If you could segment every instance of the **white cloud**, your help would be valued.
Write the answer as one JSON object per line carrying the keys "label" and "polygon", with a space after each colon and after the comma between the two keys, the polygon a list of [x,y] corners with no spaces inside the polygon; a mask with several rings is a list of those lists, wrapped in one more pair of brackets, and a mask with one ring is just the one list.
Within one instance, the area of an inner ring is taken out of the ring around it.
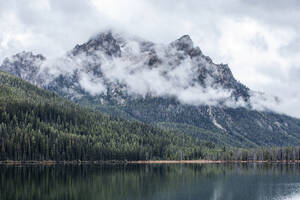
{"label": "white cloud", "polygon": [[278,96],[284,103],[280,110],[294,116],[300,117],[298,103],[300,99],[298,92],[299,85],[295,80],[295,74],[300,68],[300,38],[299,34],[300,28],[300,2],[293,0],[281,1],[277,0],[270,3],[266,1],[248,1],[234,0],[224,1],[218,0],[213,2],[192,0],[188,1],[177,1],[167,0],[163,1],[129,0],[92,0],[88,1],[78,0],[10,0],[12,1],[0,1],[0,62],[5,57],[25,50],[43,54],[47,57],[55,57],[62,54],[77,44],[85,42],[90,36],[107,27],[113,27],[159,43],[168,43],[185,34],[190,34],[195,43],[200,46],[202,51],[216,62],[228,63],[236,78],[252,89]]}
{"label": "white cloud", "polygon": [[[232,91],[221,87],[223,86],[212,83],[213,78],[209,76],[205,79],[206,83],[206,87],[201,86],[198,82],[194,81],[197,77],[198,64],[202,63],[201,66],[206,68],[211,71],[216,70],[214,65],[209,64],[203,60],[193,60],[182,52],[178,52],[175,48],[167,45],[161,45],[153,46],[159,54],[160,64],[150,67],[145,63],[149,63],[149,52],[142,52],[136,39],[125,38],[126,42],[122,48],[123,52],[121,57],[112,57],[108,56],[102,51],[93,51],[93,54],[82,53],[74,57],[69,55],[55,60],[45,61],[41,72],[45,71],[54,78],[62,74],[69,74],[69,78],[72,79],[74,70],[76,71],[76,76],[78,75],[81,88],[93,95],[106,93],[106,84],[113,84],[118,83],[126,87],[126,91],[130,94],[144,96],[148,95],[159,96],[167,96],[174,97],[183,103],[195,105],[217,105],[220,101],[224,102],[229,106],[238,106],[231,98]],[[185,59],[178,59],[176,56],[185,57]],[[94,71],[101,72],[100,75]]]}
{"label": "white cloud", "polygon": [[86,73],[80,73],[80,75],[79,84],[88,92],[92,95],[94,95],[106,92],[106,88],[103,85],[102,80],[98,78],[93,76],[92,74]]}

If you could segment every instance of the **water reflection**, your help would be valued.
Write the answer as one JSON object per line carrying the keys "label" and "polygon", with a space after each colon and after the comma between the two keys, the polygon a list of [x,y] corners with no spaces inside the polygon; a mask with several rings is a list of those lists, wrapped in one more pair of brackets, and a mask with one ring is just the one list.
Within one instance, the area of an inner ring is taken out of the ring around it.
{"label": "water reflection", "polygon": [[261,199],[273,199],[277,200],[296,199],[300,199],[300,168],[299,164],[190,164],[182,165],[177,165],[77,165],[35,166],[0,166],[0,199],[62,199],[66,200],[71,199],[87,199],[92,200],[96,199],[113,200],[136,200],[140,199],[151,200],[186,200],[207,199],[216,200],[220,199],[225,200],[242,199],[246,200]]}
{"label": "water reflection", "polygon": [[298,186],[295,185],[294,190],[292,193],[292,194],[285,196],[280,196],[276,198],[273,199],[278,200],[300,200],[300,184],[296,185]]}

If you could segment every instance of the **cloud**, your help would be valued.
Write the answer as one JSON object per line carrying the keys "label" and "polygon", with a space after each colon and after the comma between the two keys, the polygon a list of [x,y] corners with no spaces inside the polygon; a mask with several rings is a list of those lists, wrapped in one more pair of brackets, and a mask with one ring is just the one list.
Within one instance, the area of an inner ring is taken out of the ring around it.
{"label": "cloud", "polygon": [[83,42],[92,35],[113,23],[96,10],[89,1],[75,1],[67,0],[63,1],[57,0],[13,0],[5,3],[3,0],[0,4],[0,60],[7,56],[17,53],[21,50],[32,51],[36,53],[41,53],[49,57],[55,57],[61,55],[67,50],[72,48],[78,43]]}
{"label": "cloud", "polygon": [[80,73],[79,82],[79,83],[81,86],[83,88],[89,93],[92,95],[96,95],[98,94],[105,93],[106,92],[106,88],[104,86],[101,79],[97,77],[93,77],[95,76],[93,74],[85,73]]}
{"label": "cloud", "polygon": [[[42,67],[40,75],[53,80],[60,75],[64,75],[74,83],[74,76],[78,81],[79,87],[92,95],[97,95],[106,94],[108,87],[115,86],[117,90],[121,89],[128,95],[148,96],[148,95],[164,97],[176,97],[181,103],[196,105],[216,105],[222,103],[228,106],[239,106],[233,101],[232,94],[232,90],[223,88],[221,85],[215,83],[213,77],[208,74],[204,82],[205,87],[198,81],[199,67],[200,67],[217,74],[216,65],[208,63],[204,58],[191,58],[182,51],[178,51],[175,46],[169,45],[153,45],[145,51],[140,44],[146,41],[132,37],[117,35],[123,40],[121,57],[117,56],[110,57],[102,50],[93,50],[91,54],[86,50],[74,56],[70,53],[56,60],[50,60],[45,62]],[[150,58],[151,60],[153,49],[160,61],[151,66],[148,65]],[[42,74],[46,71],[46,75]],[[74,88],[73,86],[68,88]]]}
{"label": "cloud", "polygon": [[[103,70],[105,78],[112,82],[117,82],[127,86],[129,94],[134,94],[145,96],[149,94],[156,96],[164,96],[175,97],[183,103],[195,105],[215,105],[224,99],[231,100],[231,95],[232,91],[222,88],[221,86],[217,88],[211,87],[211,83],[206,83],[207,87],[205,88],[199,84],[194,84],[196,83],[191,81],[194,80],[197,73],[195,72],[196,66],[191,59],[186,59],[178,65],[173,63],[168,60],[164,60],[159,66],[152,68],[144,64],[147,63],[148,57],[145,57],[134,63],[130,60],[123,60],[123,58],[113,60],[113,65],[110,59],[110,61],[106,63],[102,63],[101,68]],[[209,76],[205,81],[209,82]],[[165,54],[164,57],[159,58],[166,58]]]}
{"label": "cloud", "polygon": [[165,44],[176,39],[185,34],[189,34],[205,54],[209,56],[217,63],[228,63],[236,78],[252,89],[264,92],[278,97],[288,105],[282,107],[283,112],[300,117],[300,108],[296,102],[300,100],[297,90],[300,86],[296,83],[293,71],[299,71],[300,53],[299,37],[300,27],[300,2],[296,0],[276,0],[271,2],[255,0],[203,1],[191,0],[187,1],[155,0],[150,1],[142,0],[68,0],[64,1],[58,0],[11,0],[0,2],[0,61],[6,57],[24,50],[42,53],[47,57],[54,58],[73,48],[76,44],[85,42],[91,36],[108,27],[113,27],[134,34],[152,41]]}

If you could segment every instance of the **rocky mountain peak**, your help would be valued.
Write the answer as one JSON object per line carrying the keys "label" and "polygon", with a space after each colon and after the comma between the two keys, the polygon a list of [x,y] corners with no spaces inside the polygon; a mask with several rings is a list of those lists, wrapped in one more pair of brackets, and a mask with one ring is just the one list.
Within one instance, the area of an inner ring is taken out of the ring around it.
{"label": "rocky mountain peak", "polygon": [[5,71],[15,69],[15,70],[23,68],[23,69],[27,69],[29,70],[33,68],[38,68],[39,65],[46,59],[43,55],[39,54],[33,54],[32,52],[28,52],[24,51],[23,52],[16,54],[9,58],[5,58],[2,64],[1,68],[4,69],[6,68],[8,70],[3,70]]}
{"label": "rocky mountain peak", "polygon": [[[222,64],[218,65],[214,64],[208,56],[203,55],[199,47],[195,47],[189,35],[185,35],[168,45],[159,45],[129,36],[118,34],[111,31],[107,31],[98,34],[83,44],[75,46],[67,55],[68,59],[59,62],[58,70],[68,66],[73,66],[74,70],[67,73],[61,72],[60,76],[56,77],[57,73],[50,84],[55,91],[62,90],[56,88],[73,88],[67,96],[72,96],[76,87],[79,93],[73,96],[80,96],[82,91],[89,91],[99,87],[110,88],[108,84],[112,82],[116,85],[127,85],[129,89],[137,88],[126,78],[136,76],[133,80],[137,80],[146,81],[139,78],[144,76],[143,72],[155,73],[155,70],[159,72],[158,77],[172,85],[179,87],[183,87],[199,85],[205,88],[209,87],[226,89],[233,91],[233,95],[237,100],[240,96],[246,101],[249,97],[249,89],[237,81],[233,76],[228,66]],[[40,54],[36,55],[30,52],[23,52],[5,60],[0,68],[2,70],[20,77],[33,83],[41,85],[46,81],[40,80],[50,75],[45,72],[40,73],[40,68],[42,61],[46,59]],[[181,82],[175,82],[178,78]],[[65,93],[65,89],[64,91],[57,93]],[[122,75],[118,74],[123,71]],[[109,69],[114,71],[106,71]],[[122,80],[119,76],[123,76]],[[151,90],[157,90],[152,88]],[[108,59],[102,58],[107,57]]]}
{"label": "rocky mountain peak", "polygon": [[173,46],[178,50],[182,51],[187,52],[191,51],[194,47],[194,45],[192,40],[189,35],[185,35],[183,36],[171,43],[171,46]]}
{"label": "rocky mountain peak", "polygon": [[43,55],[39,54],[35,54],[31,52],[26,51],[22,51],[22,52],[16,54],[11,57],[10,59],[8,58],[5,59],[4,62],[16,62],[16,61],[20,62],[24,62],[24,64],[27,63],[33,62],[37,60],[44,60],[46,59]]}
{"label": "rocky mountain peak", "polygon": [[82,53],[86,53],[88,55],[93,54],[98,51],[102,51],[106,53],[109,56],[113,56],[120,57],[121,55],[121,50],[117,40],[113,35],[111,31],[107,31],[99,34],[92,38],[87,42],[81,45],[76,45],[74,49],[70,53],[74,56],[78,55]]}
{"label": "rocky mountain peak", "polygon": [[32,80],[36,78],[42,64],[46,59],[43,55],[39,54],[34,54],[30,52],[23,51],[23,52],[17,54],[9,58],[5,58],[1,66],[0,65],[0,70],[1,70],[14,75],[20,77],[25,80],[33,82]]}

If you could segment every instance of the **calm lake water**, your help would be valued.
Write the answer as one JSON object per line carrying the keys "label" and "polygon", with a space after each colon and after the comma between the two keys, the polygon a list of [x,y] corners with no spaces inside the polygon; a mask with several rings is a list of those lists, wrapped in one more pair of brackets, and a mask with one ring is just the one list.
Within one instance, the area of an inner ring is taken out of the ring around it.
{"label": "calm lake water", "polygon": [[50,199],[61,200],[77,199],[92,200],[100,199],[103,200],[157,200],[213,200],[217,199],[224,200],[263,200],[272,199],[276,200],[295,199],[300,199],[300,164],[185,164],[161,165],[158,164],[154,165],[67,165],[45,166],[0,166],[0,200],[13,199],[29,199],[46,200]]}

